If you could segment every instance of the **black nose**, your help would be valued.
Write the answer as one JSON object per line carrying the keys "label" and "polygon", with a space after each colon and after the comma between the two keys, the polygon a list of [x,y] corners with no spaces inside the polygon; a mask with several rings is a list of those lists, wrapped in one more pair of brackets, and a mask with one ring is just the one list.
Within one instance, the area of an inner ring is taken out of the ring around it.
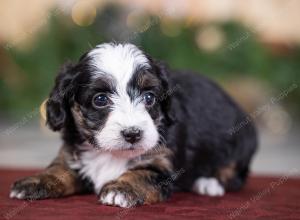
{"label": "black nose", "polygon": [[127,128],[121,131],[121,133],[126,141],[132,144],[140,140],[141,138],[142,132],[139,128],[135,127],[130,127],[128,128]]}

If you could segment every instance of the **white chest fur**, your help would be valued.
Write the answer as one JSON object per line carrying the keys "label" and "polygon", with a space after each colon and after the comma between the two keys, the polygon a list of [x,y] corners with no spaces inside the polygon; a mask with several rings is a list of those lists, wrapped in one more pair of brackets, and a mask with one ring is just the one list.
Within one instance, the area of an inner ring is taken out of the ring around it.
{"label": "white chest fur", "polygon": [[79,161],[79,163],[71,164],[71,167],[79,169],[79,173],[85,177],[89,178],[94,184],[94,189],[96,193],[99,193],[104,184],[119,177],[121,175],[127,170],[127,165],[128,159],[115,157],[108,153],[93,151],[89,151],[81,154]]}

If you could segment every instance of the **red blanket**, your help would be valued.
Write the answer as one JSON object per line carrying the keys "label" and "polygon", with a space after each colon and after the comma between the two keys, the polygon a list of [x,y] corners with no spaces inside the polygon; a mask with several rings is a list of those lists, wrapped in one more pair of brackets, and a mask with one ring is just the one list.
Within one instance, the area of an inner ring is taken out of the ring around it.
{"label": "red blanket", "polygon": [[45,220],[46,219],[60,219],[64,220],[73,219],[139,219],[137,220],[149,219],[216,219],[300,219],[300,179],[294,179],[288,176],[276,177],[251,177],[243,190],[237,193],[229,193],[220,198],[213,198],[195,195],[191,193],[175,193],[168,201],[158,204],[126,209],[106,206],[99,204],[95,195],[72,196],[67,198],[36,201],[22,201],[9,199],[9,188],[11,183],[18,178],[32,174],[32,171],[0,170],[0,219],[9,219],[13,220],[24,219],[28,220],[33,219]]}

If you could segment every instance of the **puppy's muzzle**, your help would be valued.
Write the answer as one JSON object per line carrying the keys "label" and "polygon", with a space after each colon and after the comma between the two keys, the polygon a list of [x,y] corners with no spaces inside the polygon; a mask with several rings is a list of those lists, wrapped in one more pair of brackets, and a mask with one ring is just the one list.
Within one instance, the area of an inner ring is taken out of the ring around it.
{"label": "puppy's muzzle", "polygon": [[142,132],[143,134],[142,130],[137,127],[130,127],[128,128],[127,128],[121,131],[121,133],[125,140],[130,143],[133,144],[139,141],[142,137]]}

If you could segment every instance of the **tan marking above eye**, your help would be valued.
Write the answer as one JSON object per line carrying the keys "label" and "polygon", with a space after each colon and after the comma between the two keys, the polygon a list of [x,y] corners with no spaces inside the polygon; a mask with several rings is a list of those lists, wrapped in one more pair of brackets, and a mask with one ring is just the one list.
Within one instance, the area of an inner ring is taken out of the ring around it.
{"label": "tan marking above eye", "polygon": [[145,73],[143,74],[139,74],[137,81],[138,86],[142,89],[145,88],[155,87],[159,86],[160,82],[158,78],[157,78],[153,75],[150,73]]}

